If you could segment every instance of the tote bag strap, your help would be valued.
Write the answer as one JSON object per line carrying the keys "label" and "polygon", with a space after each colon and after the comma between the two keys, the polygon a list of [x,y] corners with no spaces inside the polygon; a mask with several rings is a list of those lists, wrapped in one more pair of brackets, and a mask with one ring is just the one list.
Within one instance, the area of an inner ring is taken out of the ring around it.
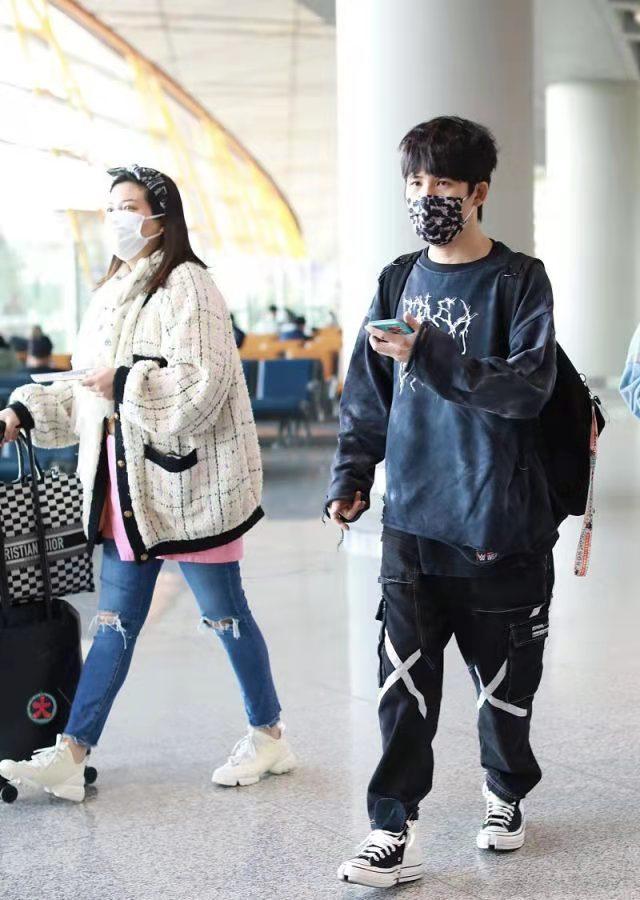
{"label": "tote bag strap", "polygon": [[5,548],[5,536],[0,516],[0,609],[7,611],[11,606],[10,601],[8,575],[6,563]]}
{"label": "tote bag strap", "polygon": [[[10,604],[8,574],[6,565],[5,548],[5,537],[4,530],[2,526],[2,518],[0,514],[0,608],[5,611],[10,608]],[[0,421],[0,442],[4,437],[6,427],[4,421]]]}
{"label": "tote bag strap", "polygon": [[53,601],[49,565],[47,556],[45,531],[41,507],[39,486],[43,481],[42,471],[36,462],[30,431],[25,429],[24,434],[20,434],[19,441],[25,445],[27,451],[31,473],[29,480],[31,489],[39,558],[42,572],[45,603],[48,617],[51,617],[53,610]]}
{"label": "tote bag strap", "polygon": [[24,482],[26,477],[25,452],[30,462],[30,470],[33,475],[38,477],[39,481],[43,481],[44,477],[43,471],[35,454],[33,454],[35,468],[31,468],[31,458],[29,457],[28,450],[27,440],[20,434],[16,444],[16,450],[18,466],[18,481]]}

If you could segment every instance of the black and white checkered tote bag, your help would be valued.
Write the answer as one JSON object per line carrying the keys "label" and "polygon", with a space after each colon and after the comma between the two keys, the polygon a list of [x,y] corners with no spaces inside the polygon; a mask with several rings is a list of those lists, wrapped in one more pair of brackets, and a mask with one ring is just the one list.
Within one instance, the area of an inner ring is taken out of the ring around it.
{"label": "black and white checkered tote bag", "polygon": [[78,476],[54,470],[43,472],[36,463],[34,475],[25,475],[23,456],[24,448],[34,459],[29,432],[19,442],[19,476],[16,482],[0,483],[0,549],[3,553],[10,604],[18,604],[43,598],[44,587],[37,535],[37,514],[34,508],[31,479],[36,476],[38,487],[52,595],[60,597],[94,589],[92,560],[87,551],[87,542],[82,523],[82,488]]}

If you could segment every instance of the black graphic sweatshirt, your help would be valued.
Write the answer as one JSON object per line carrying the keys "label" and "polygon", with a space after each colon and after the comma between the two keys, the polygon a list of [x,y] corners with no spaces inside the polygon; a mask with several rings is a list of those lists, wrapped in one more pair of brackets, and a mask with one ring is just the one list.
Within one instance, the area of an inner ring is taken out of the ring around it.
{"label": "black graphic sweatshirt", "polygon": [[542,262],[534,261],[521,279],[514,274],[512,250],[496,241],[487,257],[470,263],[443,265],[429,260],[426,249],[411,270],[397,315],[409,310],[422,324],[408,363],[401,366],[371,350],[364,324],[385,316],[378,291],[358,337],[344,385],[340,414],[340,431],[326,503],[339,498],[351,498],[358,489],[368,499],[377,462],[386,460],[386,486],[383,521],[385,526],[463,550],[481,562],[492,562],[507,555],[534,553],[554,545],[556,532],[543,466],[537,452],[537,417],[553,390],[556,374],[552,290]]}

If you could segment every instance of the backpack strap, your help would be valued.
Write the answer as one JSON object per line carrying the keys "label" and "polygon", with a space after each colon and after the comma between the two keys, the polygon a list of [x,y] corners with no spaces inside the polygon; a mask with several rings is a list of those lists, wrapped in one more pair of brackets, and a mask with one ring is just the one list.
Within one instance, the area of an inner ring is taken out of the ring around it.
{"label": "backpack strap", "polygon": [[386,319],[395,317],[400,300],[410,273],[415,263],[423,251],[417,251],[399,257],[381,271],[378,279],[382,304]]}

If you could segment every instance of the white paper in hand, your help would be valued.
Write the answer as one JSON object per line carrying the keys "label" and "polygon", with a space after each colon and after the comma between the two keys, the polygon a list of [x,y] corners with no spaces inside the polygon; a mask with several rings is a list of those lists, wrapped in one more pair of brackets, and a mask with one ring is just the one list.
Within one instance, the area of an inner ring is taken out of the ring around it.
{"label": "white paper in hand", "polygon": [[93,370],[89,368],[66,371],[37,374],[32,374],[31,377],[34,382],[41,383],[45,383],[61,381],[66,381],[81,380],[85,378],[88,373]]}

